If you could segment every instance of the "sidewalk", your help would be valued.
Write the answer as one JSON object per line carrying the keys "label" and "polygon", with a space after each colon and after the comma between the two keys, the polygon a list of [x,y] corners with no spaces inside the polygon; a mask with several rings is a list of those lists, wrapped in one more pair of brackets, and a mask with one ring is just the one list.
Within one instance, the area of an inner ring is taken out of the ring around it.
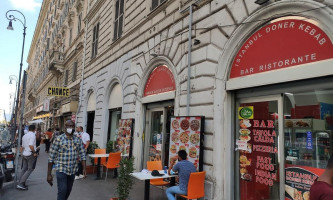
{"label": "sidewalk", "polygon": [[[13,182],[8,183],[4,183],[4,185],[0,192],[0,199],[3,200],[38,200],[36,199],[45,200],[56,200],[57,196],[57,186],[56,179],[54,179],[54,183],[52,188],[46,181],[47,169],[47,164],[48,154],[44,152],[45,145],[42,143],[40,154],[38,158],[36,169],[32,173],[26,183],[30,189],[26,191],[17,190],[14,186]],[[112,197],[116,197],[115,192],[117,183],[117,179],[112,178],[112,173],[108,173],[107,181],[101,180],[95,180],[96,174],[90,174],[84,179],[79,180],[75,180],[72,191],[68,200],[108,200]],[[131,192],[130,196],[130,200],[143,200],[144,190],[144,182],[142,181],[135,180],[135,183]],[[151,186],[150,189],[150,199],[162,200],[167,199],[164,193],[158,188]]]}

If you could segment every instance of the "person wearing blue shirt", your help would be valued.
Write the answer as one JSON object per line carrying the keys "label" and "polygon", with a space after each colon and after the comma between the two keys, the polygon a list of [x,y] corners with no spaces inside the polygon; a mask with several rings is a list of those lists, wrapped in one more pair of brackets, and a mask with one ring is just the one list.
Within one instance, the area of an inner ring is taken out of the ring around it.
{"label": "person wearing blue shirt", "polygon": [[176,165],[175,166],[173,162],[169,168],[168,173],[172,175],[177,172],[178,172],[179,178],[179,185],[170,187],[166,190],[166,194],[168,198],[168,200],[175,200],[175,194],[177,194],[186,195],[187,193],[188,183],[190,175],[192,172],[196,172],[196,170],[195,166],[191,162],[187,160],[187,152],[184,150],[180,150],[178,153],[178,161]]}

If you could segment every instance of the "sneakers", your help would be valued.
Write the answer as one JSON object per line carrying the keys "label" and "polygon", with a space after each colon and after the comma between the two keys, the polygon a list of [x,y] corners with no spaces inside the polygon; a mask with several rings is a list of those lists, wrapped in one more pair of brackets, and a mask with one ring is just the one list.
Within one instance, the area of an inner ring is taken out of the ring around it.
{"label": "sneakers", "polygon": [[75,175],[75,180],[77,180],[85,178],[85,176],[81,174],[82,175],[76,176]]}
{"label": "sneakers", "polygon": [[29,189],[25,186],[21,184],[18,184],[16,188],[22,190],[27,190]]}

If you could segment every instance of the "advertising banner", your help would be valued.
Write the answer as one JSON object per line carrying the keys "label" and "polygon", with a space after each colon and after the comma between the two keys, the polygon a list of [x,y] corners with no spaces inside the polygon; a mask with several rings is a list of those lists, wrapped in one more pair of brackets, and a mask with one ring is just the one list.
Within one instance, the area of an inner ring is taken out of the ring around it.
{"label": "advertising banner", "polygon": [[286,200],[293,200],[297,199],[306,200],[310,200],[310,188],[311,186],[314,182],[324,171],[324,169],[310,167],[306,166],[302,166],[292,165],[287,164],[285,168],[285,194]]}
{"label": "advertising banner", "polygon": [[171,128],[169,152],[169,165],[177,162],[178,155],[177,154],[179,150],[185,150],[188,155],[188,160],[194,164],[198,171],[202,171],[203,154],[203,150],[202,145],[203,144],[204,118],[203,116],[197,116],[195,117],[171,117]]}
{"label": "advertising banner", "polygon": [[119,126],[117,134],[116,132],[117,137],[116,142],[116,150],[122,152],[122,156],[126,156],[131,157],[132,155],[132,142],[134,119],[120,119],[119,122]]}

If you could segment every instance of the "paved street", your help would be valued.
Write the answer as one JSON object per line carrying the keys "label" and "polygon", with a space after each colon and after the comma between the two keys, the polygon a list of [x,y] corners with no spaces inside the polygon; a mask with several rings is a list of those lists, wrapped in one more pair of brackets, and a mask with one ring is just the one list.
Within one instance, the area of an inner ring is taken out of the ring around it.
{"label": "paved street", "polygon": [[[44,146],[42,143],[41,147],[41,151],[38,159],[36,168],[30,176],[26,183],[30,189],[26,191],[17,190],[13,187],[13,182],[5,183],[0,193],[0,200],[34,200],[38,199],[43,200],[56,200],[57,194],[56,180],[54,180],[54,184],[52,188],[46,181],[47,167],[47,162],[48,154],[44,152]],[[114,193],[116,188],[117,180],[112,178],[112,173],[108,173],[108,178],[106,182],[103,180],[94,180],[96,175],[89,174],[88,177],[82,180],[77,180],[74,182],[73,189],[69,198],[69,200],[108,200],[112,197],[115,197]],[[130,199],[133,200],[139,200],[143,199],[144,189],[144,182],[140,181],[136,181],[134,187],[131,192]],[[161,189],[151,186],[150,195],[151,199],[166,199],[165,195],[162,193]]]}

